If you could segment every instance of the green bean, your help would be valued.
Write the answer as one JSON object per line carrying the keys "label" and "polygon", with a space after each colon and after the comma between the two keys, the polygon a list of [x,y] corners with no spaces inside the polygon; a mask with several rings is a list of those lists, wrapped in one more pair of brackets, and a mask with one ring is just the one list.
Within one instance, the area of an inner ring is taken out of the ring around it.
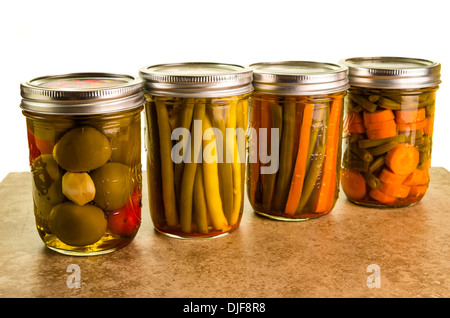
{"label": "green bean", "polygon": [[[227,150],[226,139],[226,127],[224,118],[229,117],[223,115],[223,111],[221,106],[213,106],[208,108],[213,127],[220,129],[222,133],[222,142],[217,142],[218,149],[217,149],[219,160],[219,162],[222,157],[222,161],[218,164],[220,183],[220,191],[222,199],[223,211],[228,221],[230,221],[233,207],[233,186],[232,163],[226,161],[232,159],[234,155]],[[230,106],[226,106],[228,112]]]}
{"label": "green bean", "polygon": [[380,95],[371,95],[367,98],[370,99],[368,100],[374,103],[378,101],[381,97]]}
{"label": "green bean", "polygon": [[[311,158],[311,156],[316,146],[318,133],[324,125],[326,125],[325,119],[326,111],[326,105],[324,108],[324,104],[315,104],[314,109],[313,118],[311,126],[310,138],[307,156],[307,158]],[[308,171],[309,167],[311,161],[308,161],[306,166],[306,170],[304,171]]]}
{"label": "green bean", "polygon": [[385,156],[380,156],[376,159],[369,165],[368,172],[371,173],[381,168],[385,163]]}
{"label": "green bean", "polygon": [[[194,110],[194,105],[195,101],[191,98],[184,98],[181,108],[178,112],[178,117],[176,121],[176,128],[181,128],[190,129],[193,114]],[[184,160],[178,163],[174,163],[174,174],[175,184],[176,196],[178,200],[178,208],[180,208],[180,203],[179,205],[181,191],[182,177],[183,176]],[[181,142],[182,146],[180,153],[184,158],[183,149],[187,149],[189,140],[187,137],[185,141],[184,135]]]}
{"label": "green bean", "polygon": [[393,137],[384,138],[380,139],[362,139],[358,140],[358,146],[361,148],[370,148],[382,145],[392,141],[396,141],[398,138],[397,136],[393,136]]}
{"label": "green bean", "polygon": [[193,204],[193,215],[194,221],[196,225],[198,233],[207,234],[208,232],[207,208],[205,196],[205,192],[203,182],[203,175],[201,163],[199,163],[196,172],[194,181]]}
{"label": "green bean", "polygon": [[363,171],[362,175],[366,182],[369,186],[370,188],[378,190],[381,186],[381,180],[372,174],[373,173],[364,172]]}
{"label": "green bean", "polygon": [[374,156],[378,156],[382,154],[386,153],[390,150],[394,148],[399,143],[396,141],[390,141],[390,142],[383,144],[373,148],[369,148],[368,151]]}
{"label": "green bean", "polygon": [[[324,157],[326,150],[326,142],[328,134],[328,125],[322,125],[321,129],[321,133],[317,134],[317,140],[315,149],[313,154],[308,172],[305,179],[298,207],[297,206],[296,214],[301,213],[309,200],[312,194],[314,188],[318,181],[321,176],[321,172],[323,167]],[[329,107],[326,108],[326,113],[324,122],[328,122],[328,117]]]}
{"label": "green bean", "polygon": [[201,100],[195,104],[191,129],[191,137],[188,142],[189,151],[187,155],[190,155],[190,160],[185,163],[181,181],[180,206],[180,228],[182,232],[191,233],[192,219],[192,205],[194,181],[196,174],[197,166],[200,161],[200,151],[201,145],[195,143],[196,138],[194,126],[195,120],[199,120],[203,121],[205,114],[205,103]]}
{"label": "green bean", "polygon": [[[263,195],[262,199],[263,201],[263,205],[265,209],[269,210],[273,197],[275,183],[277,174],[273,173],[274,174],[267,174],[265,177],[265,182],[263,190]],[[278,142],[281,142],[282,124],[283,117],[282,112],[282,106],[278,104],[274,103],[269,106],[271,108],[272,120],[272,128],[278,129],[279,133],[279,138]],[[270,142],[271,148],[271,154],[275,150],[272,144]]]}
{"label": "green bean", "polygon": [[162,187],[164,205],[166,220],[168,226],[176,226],[178,223],[178,214],[176,204],[175,187],[174,183],[173,166],[171,155],[172,148],[171,131],[169,124],[169,117],[165,102],[158,99],[155,102],[156,106],[157,118],[159,130],[160,142],[160,150],[161,162],[162,178],[163,182]]}
{"label": "green bean", "polygon": [[370,100],[363,96],[358,94],[349,94],[350,98],[366,110],[370,112],[374,112],[377,108],[377,104],[372,103]]}
{"label": "green bean", "polygon": [[371,152],[366,149],[357,147],[356,145],[351,147],[351,151],[352,151],[362,160],[368,162],[372,162],[373,160],[373,156]]}
{"label": "green bean", "polygon": [[295,122],[296,106],[295,99],[291,98],[287,98],[283,106],[283,124],[282,122],[283,131],[281,139],[278,176],[276,182],[276,190],[277,192],[274,199],[274,208],[279,211],[284,211],[285,204],[289,193],[293,167],[293,154],[295,126]]}
{"label": "green bean", "polygon": [[402,104],[387,97],[382,97],[378,100],[377,104],[381,107],[386,109],[395,110],[400,110],[403,108]]}

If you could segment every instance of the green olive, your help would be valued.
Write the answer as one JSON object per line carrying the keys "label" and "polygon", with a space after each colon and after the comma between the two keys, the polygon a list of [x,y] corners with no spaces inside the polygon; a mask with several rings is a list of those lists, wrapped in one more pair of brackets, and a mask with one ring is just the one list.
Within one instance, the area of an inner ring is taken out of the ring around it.
{"label": "green olive", "polygon": [[132,166],[136,165],[140,163],[141,155],[141,130],[140,121],[135,121],[128,126],[122,127],[112,136],[110,142],[112,150],[111,160],[115,162],[119,162],[127,165]]}
{"label": "green olive", "polygon": [[84,126],[72,129],[62,136],[55,146],[53,152],[54,157],[57,162],[62,168],[71,172],[85,172],[93,170],[105,164],[109,159],[111,155],[111,146],[106,136],[98,130],[89,126]]}
{"label": "green olive", "polygon": [[131,176],[131,169],[127,166],[120,163],[110,162],[91,172],[90,175],[94,183],[96,191],[95,193],[94,202],[101,208],[106,211],[116,210],[124,206],[129,199],[129,197],[133,190],[133,182]]}
{"label": "green olive", "polygon": [[37,226],[41,228],[45,231],[48,231],[48,220],[50,212],[53,206],[60,203],[64,200],[64,196],[62,192],[62,178],[63,172],[61,168],[59,167],[51,154],[45,154],[38,157],[31,166],[33,181],[32,193],[34,205],[34,210]]}
{"label": "green olive", "polygon": [[84,246],[93,244],[100,240],[106,232],[107,225],[107,221],[102,210],[95,206],[89,204],[80,206],[72,202],[64,202],[57,205],[51,210],[49,221],[49,226],[54,235],[65,244],[76,246]]}

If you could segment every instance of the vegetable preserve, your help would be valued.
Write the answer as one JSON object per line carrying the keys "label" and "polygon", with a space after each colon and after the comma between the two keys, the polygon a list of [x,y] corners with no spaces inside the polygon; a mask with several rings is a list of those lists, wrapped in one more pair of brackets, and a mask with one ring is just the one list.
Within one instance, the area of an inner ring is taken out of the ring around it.
{"label": "vegetable preserve", "polygon": [[79,73],[36,78],[21,84],[22,103],[21,107],[26,118],[29,150],[29,159],[32,176],[32,193],[37,230],[45,245],[51,249],[64,254],[73,255],[93,255],[111,252],[130,243],[140,227],[141,217],[142,180],[141,175],[141,122],[140,115],[143,108],[144,99],[141,80],[132,76],[100,73]]}
{"label": "vegetable preserve", "polygon": [[256,213],[273,219],[291,221],[300,221],[325,215],[333,209],[339,193],[339,177],[341,153],[341,139],[343,108],[342,104],[348,85],[347,67],[335,64],[303,61],[286,61],[288,62],[257,63],[250,66],[254,73],[252,101],[251,105],[249,125],[249,148],[247,168],[247,191],[249,200]]}
{"label": "vegetable preserve", "polygon": [[436,91],[440,82],[440,64],[429,60],[398,57],[362,57],[341,61],[349,67],[350,87],[345,106],[344,135],[344,149],[341,180],[343,190],[350,201],[361,205],[375,207],[401,207],[413,205],[423,198],[428,188],[430,167]]}
{"label": "vegetable preserve", "polygon": [[186,63],[157,65],[145,67],[139,71],[144,80],[147,143],[148,169],[148,186],[151,217],[156,230],[171,237],[182,238],[195,238],[216,237],[230,232],[238,227],[243,213],[246,143],[245,135],[249,94],[252,89],[252,71],[237,65],[213,63],[193,63]]}

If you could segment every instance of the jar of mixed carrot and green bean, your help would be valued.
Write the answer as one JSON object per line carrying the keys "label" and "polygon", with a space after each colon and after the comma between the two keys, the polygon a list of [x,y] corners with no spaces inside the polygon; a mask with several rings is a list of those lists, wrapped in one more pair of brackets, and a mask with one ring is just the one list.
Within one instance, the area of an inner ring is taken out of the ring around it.
{"label": "jar of mixed carrot and green bean", "polygon": [[295,221],[305,220],[325,215],[333,209],[339,194],[339,186],[341,151],[341,140],[343,109],[343,101],[348,85],[348,69],[344,66],[335,64],[304,61],[254,63],[249,67],[254,71],[253,90],[251,101],[249,127],[249,145],[247,169],[247,190],[250,203],[256,213],[273,219]]}
{"label": "jar of mixed carrot and green bean", "polygon": [[21,84],[21,107],[26,118],[29,152],[29,160],[32,177],[32,190],[33,206],[37,230],[45,245],[51,249],[63,254],[74,255],[94,255],[112,252],[132,242],[141,224],[141,200],[142,196],[141,159],[141,114],[144,102],[143,85],[142,80],[131,76],[105,73],[78,73],[72,74],[39,77]]}
{"label": "jar of mixed carrot and green bean", "polygon": [[142,68],[140,74],[144,81],[146,122],[146,138],[148,182],[150,212],[154,227],[159,233],[178,238],[196,238],[217,237],[228,233],[238,227],[243,213],[245,175],[246,135],[249,94],[252,90],[252,72],[247,68],[237,65],[214,63],[192,63],[184,63],[155,65]]}
{"label": "jar of mixed carrot and green bean", "polygon": [[401,207],[413,205],[423,198],[428,188],[430,177],[431,155],[436,92],[440,81],[440,64],[429,60],[399,57],[362,57],[343,60],[342,63],[349,67],[349,80],[351,86],[345,103],[344,140],[341,181],[343,190],[349,200],[357,204],[373,207]]}

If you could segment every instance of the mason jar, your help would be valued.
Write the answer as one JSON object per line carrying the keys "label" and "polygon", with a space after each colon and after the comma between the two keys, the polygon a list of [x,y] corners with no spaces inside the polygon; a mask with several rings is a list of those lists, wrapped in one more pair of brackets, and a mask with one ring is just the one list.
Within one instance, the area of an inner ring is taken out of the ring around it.
{"label": "mason jar", "polygon": [[111,252],[127,245],[133,240],[140,226],[141,218],[142,179],[141,172],[141,123],[140,116],[143,109],[144,97],[141,80],[132,76],[103,73],[76,73],[35,78],[21,84],[21,107],[26,118],[29,152],[29,160],[32,177],[32,189],[33,207],[38,233],[47,247],[63,254],[74,255],[95,255]]}
{"label": "mason jar", "polygon": [[341,180],[343,190],[350,201],[365,206],[382,208],[386,207],[390,208],[410,206],[420,201],[427,191],[430,179],[431,154],[436,92],[440,83],[440,64],[429,60],[400,57],[362,57],[343,60],[342,63],[349,67],[349,75],[350,87],[345,106],[344,149]]}
{"label": "mason jar", "polygon": [[327,214],[333,209],[339,194],[339,185],[341,150],[341,138],[344,96],[348,87],[347,67],[336,64],[308,61],[259,62],[249,66],[254,73],[249,124],[249,151],[247,167],[247,192],[250,203],[256,213],[273,219],[288,221],[300,221],[318,217]]}
{"label": "mason jar", "polygon": [[252,89],[252,71],[239,65],[215,63],[190,62],[147,66],[140,69],[140,75],[144,81],[146,122],[147,162],[150,213],[155,229],[165,235],[178,238],[195,238],[216,237],[229,233],[238,227],[243,213],[246,142],[245,135],[249,94]]}

